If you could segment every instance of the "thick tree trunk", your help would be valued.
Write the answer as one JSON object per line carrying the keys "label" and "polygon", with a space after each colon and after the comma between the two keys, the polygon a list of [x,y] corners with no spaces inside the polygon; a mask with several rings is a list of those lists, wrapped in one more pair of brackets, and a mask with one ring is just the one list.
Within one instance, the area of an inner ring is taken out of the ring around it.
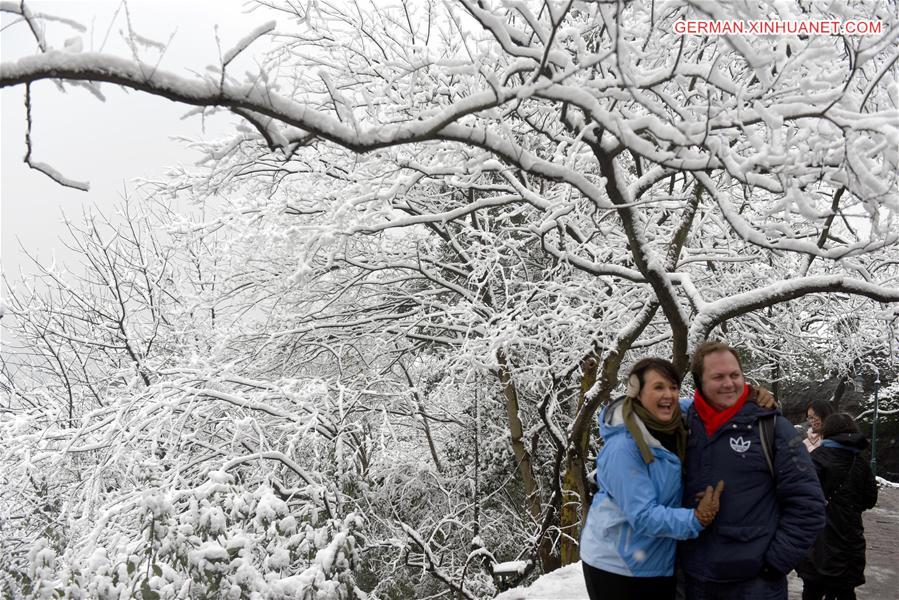
{"label": "thick tree trunk", "polygon": [[[609,402],[612,390],[617,386],[618,373],[625,352],[639,336],[652,319],[659,307],[658,302],[650,302],[628,326],[621,331],[612,350],[604,354],[599,363],[589,357],[582,365],[582,376],[578,412],[571,427],[565,464],[565,470],[562,476],[563,486],[563,498],[569,499],[578,498],[580,506],[580,514],[585,516],[589,508],[586,460],[587,448],[590,432],[594,425],[594,417],[600,406]],[[578,540],[583,521],[577,522],[577,530],[568,522],[571,518],[569,513],[563,526],[569,537]],[[571,550],[567,550],[564,559],[566,565],[577,560]],[[586,393],[595,385],[599,385],[599,391],[589,398]]]}
{"label": "thick tree trunk", "polygon": [[[524,428],[519,411],[519,400],[516,388],[511,376],[505,354],[501,351],[496,354],[500,366],[499,375],[506,407],[512,448],[518,467],[519,473],[526,499],[526,507],[535,525],[541,524],[543,510],[539,485],[535,476],[531,456],[527,449],[524,438]],[[558,557],[554,557],[552,553],[552,545],[547,538],[540,542],[539,557],[544,573],[559,567]]]}
{"label": "thick tree trunk", "polygon": [[[570,441],[562,478],[562,504],[560,512],[560,528],[562,535],[560,543],[560,553],[562,565],[570,564],[579,560],[579,544],[581,525],[588,509],[588,483],[586,479],[587,468],[586,463],[589,438],[589,428],[584,428],[574,433],[576,434]],[[590,357],[582,362],[582,375],[577,410],[583,409],[587,392],[595,385],[598,365],[596,358]]]}

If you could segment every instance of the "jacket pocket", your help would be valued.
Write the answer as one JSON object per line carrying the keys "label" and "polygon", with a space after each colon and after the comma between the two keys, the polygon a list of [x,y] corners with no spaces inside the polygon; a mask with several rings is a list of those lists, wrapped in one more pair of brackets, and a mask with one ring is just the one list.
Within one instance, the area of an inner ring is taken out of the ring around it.
{"label": "jacket pocket", "polygon": [[764,563],[764,557],[772,532],[769,527],[758,525],[739,526],[730,525],[718,527],[716,531],[717,544],[713,544],[713,549],[709,556],[709,574],[711,579],[719,581],[734,581],[750,579],[757,576]]}

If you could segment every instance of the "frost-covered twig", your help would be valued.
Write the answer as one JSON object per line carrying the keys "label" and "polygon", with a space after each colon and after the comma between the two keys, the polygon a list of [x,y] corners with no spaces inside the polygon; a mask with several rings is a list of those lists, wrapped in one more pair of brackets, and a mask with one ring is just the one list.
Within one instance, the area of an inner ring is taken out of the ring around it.
{"label": "frost-covered twig", "polygon": [[30,84],[26,86],[25,96],[26,116],[27,125],[25,142],[27,150],[24,161],[28,166],[46,175],[64,187],[68,187],[82,191],[89,192],[89,183],[76,181],[68,178],[46,163],[33,161],[31,157],[32,151],[32,143],[31,134],[32,126]]}
{"label": "frost-covered twig", "polygon": [[441,568],[439,559],[434,555],[430,545],[426,543],[418,532],[414,528],[399,520],[398,524],[421,551],[424,558],[424,564],[422,565],[428,573],[439,580],[456,593],[469,600],[476,600],[476,597],[470,592],[464,588],[464,582],[461,586],[454,581],[451,575]]}

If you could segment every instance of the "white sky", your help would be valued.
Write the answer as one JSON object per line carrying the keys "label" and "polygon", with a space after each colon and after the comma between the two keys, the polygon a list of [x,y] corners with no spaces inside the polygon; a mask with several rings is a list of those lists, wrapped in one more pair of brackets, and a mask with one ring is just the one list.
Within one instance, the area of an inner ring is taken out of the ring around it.
{"label": "white sky", "polygon": [[[87,193],[65,188],[23,164],[25,131],[24,86],[3,89],[0,98],[2,145],[0,156],[0,266],[11,281],[29,265],[22,248],[46,262],[55,257],[61,262],[73,260],[58,240],[65,232],[62,214],[76,221],[86,207],[109,213],[126,191],[134,191],[134,178],[162,176],[170,166],[193,163],[200,156],[172,137],[178,135],[194,139],[219,137],[228,129],[226,117],[207,119],[205,134],[200,117],[180,120],[189,107],[105,84],[101,88],[107,99],[104,104],[84,89],[70,87],[64,96],[51,81],[32,85],[33,161],[48,163],[69,179],[91,182],[91,190]],[[242,0],[132,0],[128,4],[132,27],[142,36],[165,43],[174,34],[159,68],[185,74],[187,68],[200,73],[207,65],[217,63],[219,54],[214,27],[217,23],[223,53],[259,24],[271,19],[271,14],[249,12]],[[68,17],[88,28],[82,34],[59,22],[48,23],[46,34],[49,46],[61,49],[68,38],[81,36],[84,51],[101,51],[128,56],[130,52],[122,37],[128,26],[120,1],[92,1],[28,1],[32,12]],[[24,23],[12,24],[15,15],[3,13],[0,52],[5,63],[36,50],[35,40]],[[141,48],[143,60],[153,59],[159,53]]]}

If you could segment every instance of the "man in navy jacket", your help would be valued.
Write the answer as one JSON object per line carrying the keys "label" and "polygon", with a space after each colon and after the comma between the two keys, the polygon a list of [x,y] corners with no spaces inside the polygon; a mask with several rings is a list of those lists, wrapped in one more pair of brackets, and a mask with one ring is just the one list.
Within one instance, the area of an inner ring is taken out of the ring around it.
{"label": "man in navy jacket", "polygon": [[749,394],[738,355],[732,348],[720,342],[707,342],[698,347],[690,364],[697,392],[687,413],[688,439],[685,461],[684,507],[695,506],[697,495],[709,485],[723,479],[726,485],[717,519],[695,539],[682,542],[679,550],[686,577],[686,591],[688,600],[775,600],[787,600],[786,574],[801,561],[825,525],[824,497],[813,466],[799,434],[783,416],[775,417],[773,443],[773,476],[762,446],[758,417],[780,411],[762,408],[746,400]]}

